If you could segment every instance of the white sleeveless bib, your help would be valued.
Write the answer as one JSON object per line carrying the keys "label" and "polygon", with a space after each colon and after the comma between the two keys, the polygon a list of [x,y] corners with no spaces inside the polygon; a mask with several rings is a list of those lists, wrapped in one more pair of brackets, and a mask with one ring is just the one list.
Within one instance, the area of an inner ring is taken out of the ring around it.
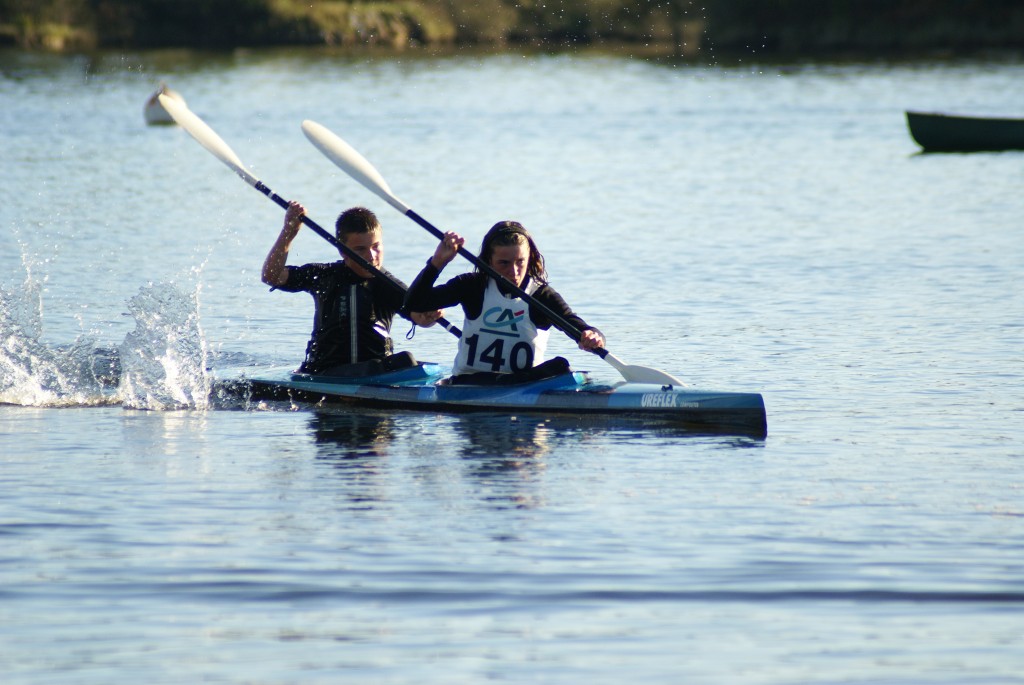
{"label": "white sleeveless bib", "polygon": [[[452,374],[479,372],[511,373],[531,368],[540,361],[545,352],[549,331],[537,329],[530,317],[528,303],[519,297],[507,297],[502,295],[495,280],[488,278],[480,316],[476,319],[465,319]],[[530,278],[523,289],[531,295],[536,291],[537,287]]]}

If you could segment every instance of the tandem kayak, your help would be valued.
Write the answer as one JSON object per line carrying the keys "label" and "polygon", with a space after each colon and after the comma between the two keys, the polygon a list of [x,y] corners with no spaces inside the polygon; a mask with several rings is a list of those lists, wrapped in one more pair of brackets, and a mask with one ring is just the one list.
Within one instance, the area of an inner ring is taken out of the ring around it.
{"label": "tandem kayak", "polygon": [[927,152],[974,152],[1024,149],[1024,119],[997,118],[965,116],[907,111],[906,116],[909,130],[914,140]]}
{"label": "tandem kayak", "polygon": [[270,369],[239,379],[249,400],[276,400],[309,403],[342,403],[365,408],[386,408],[451,412],[493,412],[514,415],[526,413],[631,419],[674,423],[712,432],[727,432],[762,437],[767,434],[766,414],[762,396],[757,393],[707,391],[675,386],[625,382],[605,384],[592,381],[586,372],[571,371],[545,379],[513,384],[467,385],[448,383],[449,367],[430,363],[421,363],[415,366],[364,378],[345,378],[302,373],[287,369]]}

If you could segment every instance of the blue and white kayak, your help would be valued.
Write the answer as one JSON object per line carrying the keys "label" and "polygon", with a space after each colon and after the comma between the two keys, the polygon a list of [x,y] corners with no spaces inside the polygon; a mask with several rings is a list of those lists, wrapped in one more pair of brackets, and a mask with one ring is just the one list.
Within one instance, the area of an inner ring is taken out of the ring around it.
{"label": "blue and white kayak", "polygon": [[250,400],[278,400],[312,403],[343,403],[366,408],[388,408],[453,412],[482,411],[513,414],[527,413],[615,417],[677,423],[715,432],[738,432],[763,438],[767,431],[765,406],[761,394],[696,390],[691,388],[624,382],[604,384],[592,382],[586,372],[574,371],[539,380],[515,384],[485,385],[449,385],[446,380],[451,368],[431,363],[421,363],[416,366],[362,378],[343,378],[302,373],[287,369],[270,369],[241,379]]}

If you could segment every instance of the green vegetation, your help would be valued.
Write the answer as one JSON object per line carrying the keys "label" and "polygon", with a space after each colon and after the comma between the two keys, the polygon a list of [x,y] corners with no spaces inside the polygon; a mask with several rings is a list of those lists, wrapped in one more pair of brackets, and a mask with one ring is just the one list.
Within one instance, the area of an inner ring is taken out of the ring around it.
{"label": "green vegetation", "polygon": [[797,54],[823,52],[846,52],[869,53],[937,51],[951,52],[996,49],[1020,51],[1024,48],[1024,3],[1019,0],[832,0],[816,2],[812,0],[729,0],[713,2],[716,28],[716,42],[733,48],[756,47],[772,53]]}
{"label": "green vegetation", "polygon": [[84,0],[0,0],[0,44],[16,44],[24,47],[60,50],[70,47],[91,47],[97,44],[94,26],[94,17]]}
{"label": "green vegetation", "polygon": [[1016,0],[690,0],[0,0],[0,43],[32,49],[67,50],[98,48],[198,47],[219,48],[300,45],[385,46],[396,49],[427,45],[466,44],[587,44],[608,41],[664,46],[677,54],[692,55],[702,48],[738,52],[802,54],[920,51],[1021,50],[1024,46],[1024,3]]}

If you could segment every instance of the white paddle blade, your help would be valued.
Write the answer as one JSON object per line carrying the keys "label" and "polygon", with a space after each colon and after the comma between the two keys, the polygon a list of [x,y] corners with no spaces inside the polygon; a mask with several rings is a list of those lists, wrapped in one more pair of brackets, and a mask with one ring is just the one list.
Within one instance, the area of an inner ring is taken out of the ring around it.
{"label": "white paddle blade", "polygon": [[612,365],[628,382],[664,385],[670,385],[678,387],[688,387],[681,380],[665,372],[653,368],[635,365],[627,365],[611,353],[607,353],[604,357],[605,361]]}
{"label": "white paddle blade", "polygon": [[336,165],[351,177],[383,199],[404,215],[410,208],[393,194],[387,183],[374,166],[354,148],[324,126],[310,120],[305,120],[302,124],[302,130],[312,144],[316,147]]}
{"label": "white paddle blade", "polygon": [[219,159],[249,184],[255,187],[258,182],[245,168],[241,161],[233,151],[213,130],[187,107],[179,101],[160,93],[158,97],[160,103],[176,123],[184,129],[198,142],[206,149]]}

